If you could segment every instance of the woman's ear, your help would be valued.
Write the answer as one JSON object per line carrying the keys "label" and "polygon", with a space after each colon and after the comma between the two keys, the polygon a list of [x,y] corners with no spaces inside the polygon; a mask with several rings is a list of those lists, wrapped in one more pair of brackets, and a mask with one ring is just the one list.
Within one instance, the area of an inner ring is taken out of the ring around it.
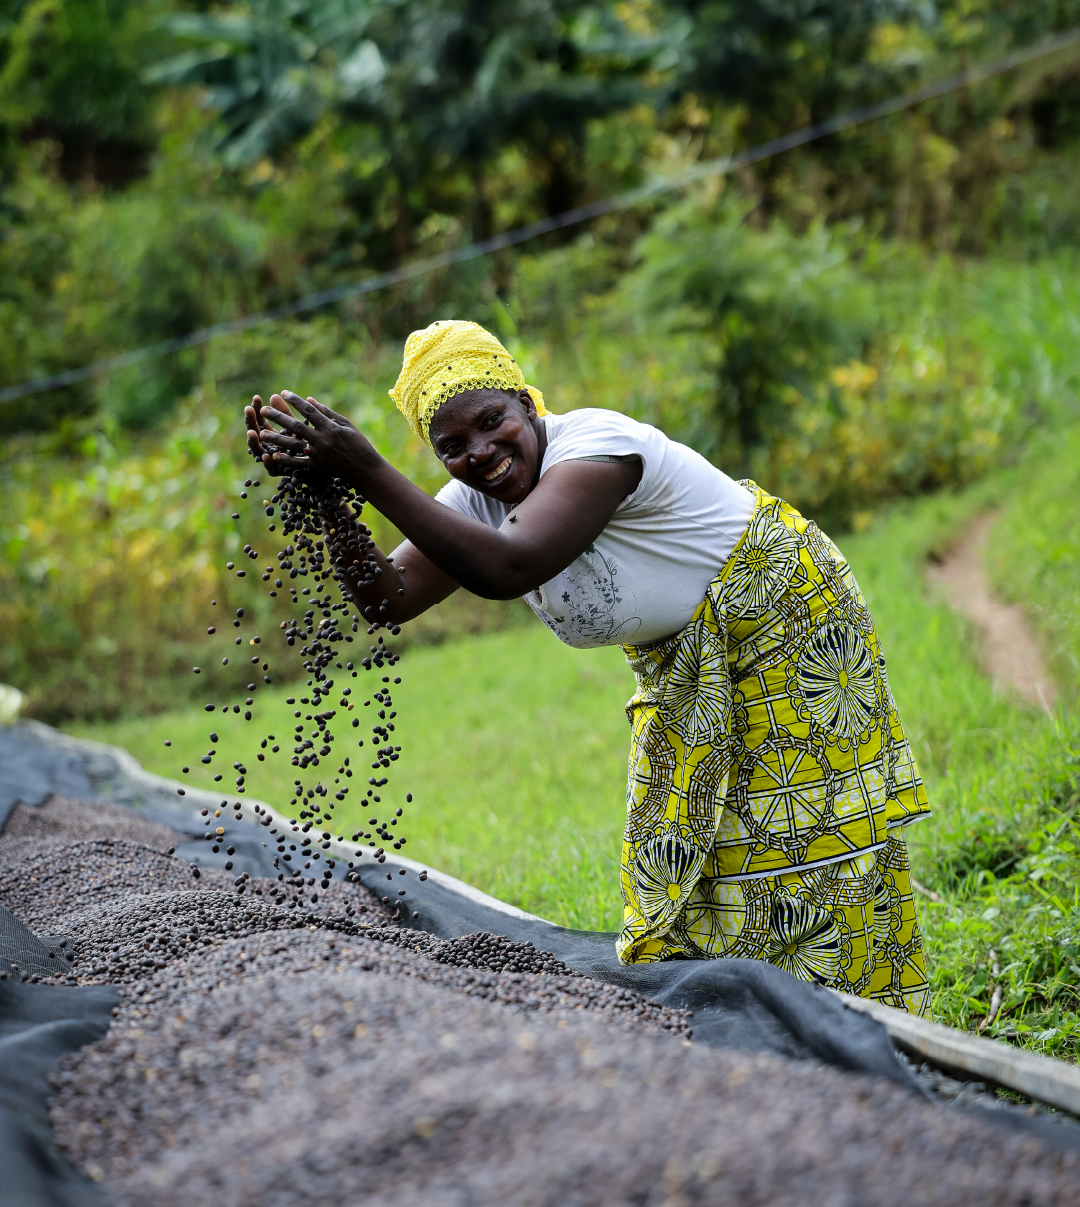
{"label": "woman's ear", "polygon": [[531,421],[537,419],[537,414],[534,401],[528,390],[523,388],[517,394],[518,399],[525,410],[527,418]]}

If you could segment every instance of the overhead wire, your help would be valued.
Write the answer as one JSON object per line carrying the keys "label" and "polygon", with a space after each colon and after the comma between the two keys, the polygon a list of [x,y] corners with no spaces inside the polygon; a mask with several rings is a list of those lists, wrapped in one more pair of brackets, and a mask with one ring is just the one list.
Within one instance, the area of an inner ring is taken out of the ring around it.
{"label": "overhead wire", "polygon": [[487,238],[411,262],[401,267],[313,293],[275,308],[204,327],[187,334],[143,346],[81,366],[0,389],[0,404],[78,383],[178,351],[400,284],[443,268],[458,265],[601,216],[629,208],[685,186],[753,164],[820,139],[914,107],[923,102],[975,84],[1080,43],[1079,26],[916,89],[796,130],[742,151],[704,161],[671,176],[658,177],[642,186],[565,211]]}

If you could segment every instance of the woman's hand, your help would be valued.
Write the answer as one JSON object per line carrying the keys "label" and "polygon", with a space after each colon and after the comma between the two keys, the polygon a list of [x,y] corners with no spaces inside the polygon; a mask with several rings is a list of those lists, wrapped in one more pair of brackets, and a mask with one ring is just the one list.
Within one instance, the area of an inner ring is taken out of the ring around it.
{"label": "woman's hand", "polygon": [[[365,470],[382,460],[371,444],[347,419],[311,398],[304,399],[289,390],[271,397],[269,406],[264,406],[259,396],[254,396],[252,405],[245,409],[249,448],[255,456],[259,456],[270,473],[278,474],[295,468],[312,470],[354,482],[363,478]],[[270,424],[277,423],[284,431],[276,431]],[[294,411],[303,416],[303,420],[296,418]]]}
{"label": "woman's hand", "polygon": [[[262,444],[262,437],[273,430],[263,418],[262,401],[260,396],[254,395],[251,405],[245,407],[245,418],[248,450],[255,459],[261,461],[269,474],[279,477],[284,471],[285,467],[275,464],[270,447]],[[286,405],[282,400],[282,406]]]}

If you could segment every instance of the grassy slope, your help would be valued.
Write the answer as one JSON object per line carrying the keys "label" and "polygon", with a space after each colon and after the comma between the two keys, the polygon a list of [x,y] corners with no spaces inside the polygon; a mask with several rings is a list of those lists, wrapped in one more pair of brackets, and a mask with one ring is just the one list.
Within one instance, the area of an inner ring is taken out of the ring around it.
{"label": "grassy slope", "polygon": [[[956,1023],[972,1025],[985,1016],[995,978],[1003,993],[1001,1015],[990,1033],[1014,1038],[1055,1054],[1075,1057],[1080,1036],[1080,858],[1080,725],[1076,713],[1080,658],[1080,531],[1074,502],[1080,483],[1080,427],[1040,440],[1025,459],[1025,471],[1003,500],[1002,514],[992,534],[988,568],[1002,594],[1023,604],[1041,628],[1063,693],[1054,719],[1034,717],[1002,734],[998,755],[987,764],[957,759],[955,772],[943,786],[951,808],[919,854],[927,877],[951,903],[948,909],[930,907],[928,930],[935,959],[938,1008]],[[994,978],[995,957],[1001,972]]]}
{"label": "grassy slope", "polygon": [[1053,718],[998,694],[978,669],[966,625],[923,588],[922,569],[927,555],[942,548],[974,512],[1003,505],[1015,517],[1025,478],[1001,475],[954,499],[941,496],[883,518],[870,534],[844,542],[882,632],[894,691],[929,788],[935,818],[909,832],[915,876],[946,898],[947,906],[919,900],[937,1014],[952,1025],[974,1027],[986,1016],[992,993],[992,966],[997,957],[1004,996],[1002,1016],[990,1033],[1015,1038],[1061,1055],[1073,1055],[1080,1024],[1078,911],[1075,884],[1080,866],[1069,816],[1080,804],[1080,727],[1065,707]]}
{"label": "grassy slope", "polygon": [[[1063,1055],[1071,1054],[1080,1022],[1077,872],[1080,834],[1072,829],[1071,813],[1080,807],[1080,730],[1064,710],[1054,720],[998,694],[977,667],[966,625],[925,588],[925,557],[945,547],[968,518],[988,508],[1005,506],[1014,540],[1028,514],[1046,530],[1046,516],[1024,509],[1028,474],[999,474],[961,495],[939,495],[883,514],[869,531],[842,542],[879,623],[896,698],[930,791],[935,818],[909,832],[916,877],[941,892],[949,906],[920,901],[938,1015],[954,1025],[973,1026],[985,1015],[992,990],[989,972],[996,952],[1007,999],[996,1032]],[[537,626],[409,652],[401,666],[405,681],[399,692],[404,769],[391,788],[415,791],[417,805],[407,817],[408,852],[515,903],[571,926],[612,929],[619,921],[616,870],[622,819],[627,730],[621,709],[632,683],[618,651],[568,651]],[[201,754],[209,726],[202,714],[187,712],[76,729],[81,733],[124,745],[153,770],[176,776],[180,759],[161,744],[168,735],[189,760]],[[251,792],[282,805],[281,783],[252,761]],[[292,723],[281,690],[265,714],[284,730]],[[1063,571],[1053,608],[1067,608],[1071,579]],[[360,817],[346,801],[342,815],[354,821]],[[281,764],[286,786],[292,770]],[[1068,527],[1067,508],[1057,526]]]}
{"label": "grassy slope", "polygon": [[[612,929],[618,925],[617,859],[623,818],[628,730],[623,708],[634,682],[618,649],[577,652],[564,647],[537,623],[531,627],[409,651],[398,668],[404,683],[395,691],[402,759],[395,767],[383,802],[403,805],[406,790],[415,795],[401,828],[408,838],[406,853],[533,911],[572,926]],[[212,719],[194,708],[108,724],[71,726],[71,732],[123,745],[150,770],[211,788],[210,772],[198,762],[213,728],[222,738],[217,770],[227,772],[234,758],[246,760],[250,794],[287,809],[294,772],[284,753],[261,765],[251,755],[259,737],[270,731],[279,737],[293,727],[292,711],[283,701],[296,687],[266,690],[253,721]],[[363,734],[369,748],[371,717],[358,732],[338,725],[337,758],[350,753],[365,790],[371,762],[358,758],[354,734]],[[355,804],[356,787],[337,812],[343,822],[334,832],[351,832],[369,813]],[[382,685],[362,671],[353,688]],[[189,777],[179,772],[186,762],[194,769]],[[361,716],[374,710],[359,704]]]}

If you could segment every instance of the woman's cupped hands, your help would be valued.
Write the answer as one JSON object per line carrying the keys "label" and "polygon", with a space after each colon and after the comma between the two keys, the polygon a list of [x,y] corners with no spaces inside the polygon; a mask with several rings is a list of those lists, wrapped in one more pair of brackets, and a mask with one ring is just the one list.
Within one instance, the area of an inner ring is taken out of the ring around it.
{"label": "woman's cupped hands", "polygon": [[311,397],[303,398],[291,391],[285,390],[271,396],[267,406],[257,394],[245,409],[248,449],[274,476],[298,469],[340,478],[353,482],[362,477],[365,466],[379,457],[372,445],[349,420]]}

